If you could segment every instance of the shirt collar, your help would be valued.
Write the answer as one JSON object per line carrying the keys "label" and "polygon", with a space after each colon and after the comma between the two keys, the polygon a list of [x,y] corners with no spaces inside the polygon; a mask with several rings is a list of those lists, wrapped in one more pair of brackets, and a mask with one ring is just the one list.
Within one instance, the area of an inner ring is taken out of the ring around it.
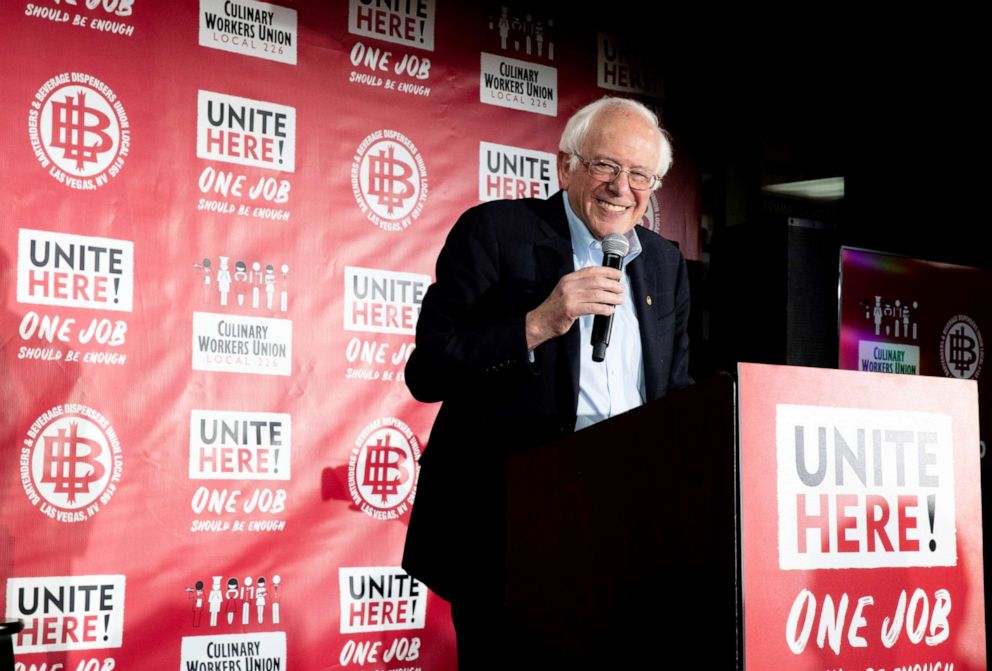
{"label": "shirt collar", "polygon": [[[600,241],[595,239],[587,227],[572,210],[569,201],[567,191],[565,191],[563,200],[571,237],[573,253],[580,259],[589,259],[598,264],[602,264],[602,247]],[[638,237],[633,229],[624,234],[630,246],[627,254],[624,258],[625,265],[631,262],[641,251],[641,245]]]}

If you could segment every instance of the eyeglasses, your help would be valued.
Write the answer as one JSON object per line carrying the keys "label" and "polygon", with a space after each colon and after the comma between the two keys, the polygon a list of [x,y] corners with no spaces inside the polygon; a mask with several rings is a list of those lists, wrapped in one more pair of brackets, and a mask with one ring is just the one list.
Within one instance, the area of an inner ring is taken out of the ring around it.
{"label": "eyeglasses", "polygon": [[585,165],[591,176],[598,180],[606,182],[612,182],[618,178],[621,173],[627,173],[629,187],[634,190],[648,190],[654,188],[662,179],[656,175],[635,168],[624,168],[615,162],[603,159],[595,160],[587,160],[577,153],[571,153]]}

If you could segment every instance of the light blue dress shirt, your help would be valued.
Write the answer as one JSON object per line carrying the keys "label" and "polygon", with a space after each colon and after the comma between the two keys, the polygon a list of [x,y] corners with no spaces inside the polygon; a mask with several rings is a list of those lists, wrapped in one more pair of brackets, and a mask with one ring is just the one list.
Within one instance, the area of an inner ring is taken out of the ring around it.
{"label": "light blue dress shirt", "polygon": [[[581,343],[579,390],[575,431],[642,405],[645,397],[643,361],[639,326],[627,273],[623,272],[621,279],[625,293],[625,300],[614,313],[610,342],[603,362],[593,362],[591,339],[594,315],[586,315],[579,318]],[[566,193],[564,204],[571,235],[574,270],[602,265],[603,255],[601,242],[595,239],[585,225],[571,209]],[[623,262],[624,269],[641,253],[639,238],[633,230],[625,234],[631,246]]]}

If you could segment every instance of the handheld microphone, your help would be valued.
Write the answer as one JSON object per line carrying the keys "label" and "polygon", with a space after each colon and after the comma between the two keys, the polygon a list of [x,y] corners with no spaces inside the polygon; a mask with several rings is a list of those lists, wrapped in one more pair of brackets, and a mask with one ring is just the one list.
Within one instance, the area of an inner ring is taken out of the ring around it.
{"label": "handheld microphone", "polygon": [[[603,238],[602,242],[603,258],[603,266],[621,270],[623,259],[629,251],[629,243],[625,236],[617,233],[611,233]],[[613,319],[613,315],[606,316],[602,315],[596,315],[593,322],[591,342],[593,349],[592,359],[596,362],[602,362],[605,358],[606,350],[609,345]]]}

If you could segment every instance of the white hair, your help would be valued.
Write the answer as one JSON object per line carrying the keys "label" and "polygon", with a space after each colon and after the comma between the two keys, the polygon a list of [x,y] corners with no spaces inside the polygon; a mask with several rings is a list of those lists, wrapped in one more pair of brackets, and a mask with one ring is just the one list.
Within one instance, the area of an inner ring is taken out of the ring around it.
{"label": "white hair", "polygon": [[658,133],[658,148],[659,158],[655,173],[661,178],[667,173],[673,163],[672,147],[667,131],[661,127],[657,115],[643,104],[633,99],[605,96],[579,109],[567,122],[559,142],[559,151],[570,154],[569,170],[575,170],[578,165],[578,160],[575,154],[579,153],[594,118],[603,111],[620,109],[630,111],[642,116]]}

